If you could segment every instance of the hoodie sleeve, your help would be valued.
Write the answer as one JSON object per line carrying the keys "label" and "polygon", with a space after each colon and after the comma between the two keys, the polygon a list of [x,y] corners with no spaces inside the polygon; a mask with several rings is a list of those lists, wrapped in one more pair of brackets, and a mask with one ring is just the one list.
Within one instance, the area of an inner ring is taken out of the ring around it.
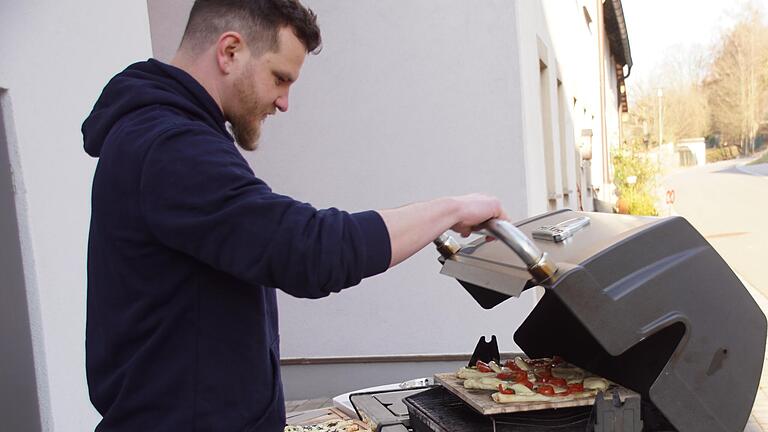
{"label": "hoodie sleeve", "polygon": [[318,210],[309,205],[275,193],[263,182],[256,178],[245,160],[231,143],[206,128],[191,126],[186,128],[175,127],[161,135],[151,147],[144,161],[141,182],[141,209],[150,230],[162,243],[191,256],[215,268],[252,284],[276,287],[296,297],[318,298],[359,283],[361,279],[386,271],[391,258],[390,238],[383,220],[377,212],[369,211],[352,214],[335,209]]}

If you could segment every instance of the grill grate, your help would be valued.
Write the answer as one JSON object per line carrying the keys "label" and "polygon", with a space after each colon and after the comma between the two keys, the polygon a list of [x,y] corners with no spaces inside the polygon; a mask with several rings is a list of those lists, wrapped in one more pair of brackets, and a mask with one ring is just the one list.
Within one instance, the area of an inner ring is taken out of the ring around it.
{"label": "grill grate", "polygon": [[576,407],[553,410],[534,411],[492,416],[483,416],[469,407],[460,399],[442,387],[432,389],[404,399],[405,404],[408,408],[411,426],[415,432],[539,432],[546,431],[569,432],[584,432],[589,422],[592,407]]}

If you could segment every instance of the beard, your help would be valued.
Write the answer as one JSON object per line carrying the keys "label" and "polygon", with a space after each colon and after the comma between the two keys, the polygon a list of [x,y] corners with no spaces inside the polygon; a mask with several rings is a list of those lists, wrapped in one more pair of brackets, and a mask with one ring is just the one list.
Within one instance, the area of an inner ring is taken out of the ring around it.
{"label": "beard", "polygon": [[239,101],[239,109],[229,115],[230,130],[238,146],[247,151],[253,151],[258,148],[259,140],[261,133],[261,125],[265,112],[262,108],[263,104],[251,77],[253,76],[252,71],[247,71],[235,80],[233,86]]}
{"label": "beard", "polygon": [[246,121],[238,121],[234,119],[229,124],[229,129],[234,138],[237,145],[244,150],[249,151],[253,151],[258,148],[261,129],[260,124],[253,124]]}

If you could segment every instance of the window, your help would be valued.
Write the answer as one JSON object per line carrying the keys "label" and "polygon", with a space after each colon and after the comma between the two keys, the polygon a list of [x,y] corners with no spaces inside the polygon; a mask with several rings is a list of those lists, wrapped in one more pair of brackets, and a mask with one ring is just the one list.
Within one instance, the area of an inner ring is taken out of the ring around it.
{"label": "window", "polygon": [[548,66],[540,59],[539,63],[540,69],[540,98],[541,120],[545,170],[548,205],[550,211],[557,209],[557,203],[558,195],[556,190],[555,171],[555,157],[553,133],[552,111],[550,94],[550,83]]}
{"label": "window", "polygon": [[565,92],[562,81],[558,78],[557,85],[558,124],[560,155],[560,162],[561,184],[563,196],[563,208],[571,208],[571,174],[569,169],[570,165],[568,161],[568,129],[570,122],[567,117],[569,112],[566,106],[566,102]]}

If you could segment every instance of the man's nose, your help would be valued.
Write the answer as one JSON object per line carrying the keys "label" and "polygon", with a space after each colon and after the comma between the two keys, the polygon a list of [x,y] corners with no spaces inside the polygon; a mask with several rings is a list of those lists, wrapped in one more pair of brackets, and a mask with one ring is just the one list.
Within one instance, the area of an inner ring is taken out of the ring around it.
{"label": "man's nose", "polygon": [[281,96],[276,99],[275,104],[276,108],[280,111],[285,113],[288,109],[288,97],[286,94],[285,96]]}

